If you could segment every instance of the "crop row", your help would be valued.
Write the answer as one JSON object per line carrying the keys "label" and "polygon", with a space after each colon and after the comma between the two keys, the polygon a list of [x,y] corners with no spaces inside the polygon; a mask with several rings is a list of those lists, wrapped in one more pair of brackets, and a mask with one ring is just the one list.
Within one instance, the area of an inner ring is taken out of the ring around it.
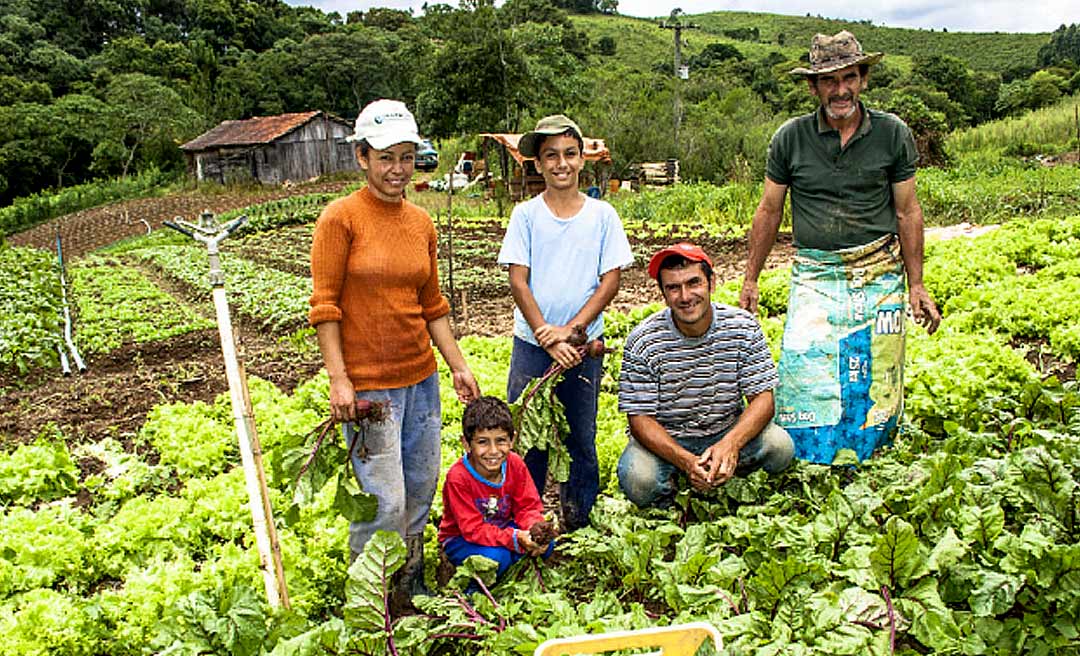
{"label": "crop row", "polygon": [[[226,286],[230,305],[243,314],[259,321],[266,327],[274,329],[293,329],[301,326],[306,318],[311,289],[311,280],[237,257],[231,257],[226,254],[222,256],[222,267],[225,272]],[[205,249],[195,246],[161,246],[153,248],[132,251],[133,256],[154,266],[165,275],[182,283],[199,295],[208,297],[210,292],[208,259]]]}
{"label": "crop row", "polygon": [[73,298],[78,308],[78,318],[75,335],[77,344],[84,354],[106,353],[124,344],[150,342],[201,329],[213,327],[213,323],[177,301],[139,271],[114,261],[92,258],[81,262],[71,268],[71,285]]}
{"label": "crop row", "polygon": [[55,366],[58,361],[58,349],[62,342],[61,295],[59,274],[55,257],[45,252],[30,248],[12,247],[0,240],[0,370],[24,374],[33,368]]}
{"label": "crop row", "polygon": [[985,225],[1008,221],[1018,215],[1031,217],[1068,215],[1074,212],[1080,200],[1080,168],[1069,166],[1044,167],[1036,163],[1028,164],[1001,157],[992,152],[981,151],[962,157],[956,165],[948,169],[928,168],[918,172],[919,197],[928,222],[934,225],[951,225],[964,222]]}
{"label": "crop row", "polygon": [[239,230],[239,234],[261,232],[292,225],[314,223],[327,204],[342,194],[331,193],[316,193],[269,201],[239,209],[224,212],[216,217],[219,222],[224,224],[241,215],[247,216],[247,223]]}

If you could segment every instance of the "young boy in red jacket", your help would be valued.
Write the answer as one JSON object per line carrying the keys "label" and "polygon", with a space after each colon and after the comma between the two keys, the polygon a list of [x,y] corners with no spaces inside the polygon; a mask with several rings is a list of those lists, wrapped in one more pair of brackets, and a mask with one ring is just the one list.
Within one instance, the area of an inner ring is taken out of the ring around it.
{"label": "young boy in red jacket", "polygon": [[503,401],[491,396],[484,396],[470,403],[463,413],[463,440],[467,453],[448,470],[443,489],[443,516],[438,539],[451,563],[459,567],[469,556],[480,555],[498,562],[498,577],[524,555],[549,555],[555,542],[546,534],[538,544],[528,530],[543,520],[543,506],[523,459],[513,451],[513,425],[509,409]]}

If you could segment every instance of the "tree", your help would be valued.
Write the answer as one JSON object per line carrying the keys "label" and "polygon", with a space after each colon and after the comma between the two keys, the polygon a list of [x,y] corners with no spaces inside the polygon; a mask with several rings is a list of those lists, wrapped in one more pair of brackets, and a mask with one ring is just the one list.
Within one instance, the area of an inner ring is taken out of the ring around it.
{"label": "tree", "polygon": [[571,13],[582,14],[597,13],[601,11],[598,0],[553,0],[554,5]]}
{"label": "tree", "polygon": [[[56,177],[55,182],[56,188],[64,187],[65,177],[73,177],[77,180],[88,177],[92,153],[95,147],[105,136],[108,129],[108,108],[103,102],[92,96],[80,94],[67,94],[49,107],[50,120],[55,129],[52,135],[53,149],[52,162]],[[75,171],[71,168],[75,164]]]}
{"label": "tree", "polygon": [[1071,24],[1068,26],[1062,25],[1052,33],[1050,41],[1039,49],[1037,59],[1040,66],[1046,66],[1069,60],[1076,65],[1080,65],[1080,25]]}
{"label": "tree", "polygon": [[613,15],[617,13],[618,7],[618,0],[598,0],[596,3],[596,8],[600,13],[608,15]]}
{"label": "tree", "polygon": [[48,84],[55,96],[62,95],[72,88],[73,84],[88,77],[88,70],[84,62],[52,44],[41,40],[28,52],[25,60],[27,72],[31,78]]}
{"label": "tree", "polygon": [[1034,109],[1051,105],[1059,100],[1063,91],[1067,86],[1066,80],[1048,71],[1038,71],[1029,78],[1030,89],[1029,108]]}
{"label": "tree", "polygon": [[11,105],[22,102],[30,103],[47,104],[52,101],[52,94],[49,86],[41,82],[28,82],[11,75],[0,75],[0,106]]}
{"label": "tree", "polygon": [[588,36],[582,31],[575,28],[566,12],[559,8],[550,0],[507,0],[499,10],[499,16],[507,28],[528,23],[547,24],[561,28],[561,41],[566,51],[572,54],[580,61],[586,61],[588,46]]}
{"label": "tree", "polygon": [[172,43],[160,40],[152,44],[140,36],[118,38],[106,44],[101,53],[90,58],[91,66],[99,71],[104,71],[110,74],[132,73],[137,72],[165,79],[188,81],[197,74],[197,69],[191,59],[191,51],[181,43]]}
{"label": "tree", "polygon": [[369,27],[390,31],[396,31],[404,27],[413,23],[414,19],[409,11],[384,7],[372,7],[363,15],[363,24]]}
{"label": "tree", "polygon": [[408,101],[415,97],[413,86],[419,77],[419,68],[428,57],[428,44],[416,27],[404,28],[391,32],[353,24],[345,30],[310,37],[301,44],[298,53],[300,61],[304,63],[304,78],[309,85],[320,90],[330,110],[345,115],[355,115],[367,103],[382,97],[393,97]]}
{"label": "tree", "polygon": [[0,184],[4,191],[0,195],[0,204],[6,205],[14,198],[32,193],[48,186],[53,178],[52,174],[53,168],[48,147],[43,147],[48,141],[52,130],[51,119],[47,106],[34,103],[20,103],[10,106],[0,106],[0,169],[3,179]]}
{"label": "tree", "polygon": [[898,115],[912,130],[920,157],[920,164],[924,166],[935,166],[945,164],[948,160],[944,147],[944,142],[949,130],[945,114],[932,109],[918,96],[901,91],[892,94],[884,108],[889,111]]}
{"label": "tree", "polygon": [[462,9],[442,18],[444,26],[453,25],[446,42],[434,57],[424,88],[417,93],[417,114],[424,132],[436,136],[448,136],[464,131],[515,131],[536,112],[551,113],[564,110],[580,86],[574,73],[580,66],[577,51],[584,57],[584,45],[575,41],[576,30],[548,23],[524,22],[509,30],[505,15],[488,0],[482,0],[470,9]]}
{"label": "tree", "polygon": [[191,136],[197,124],[197,117],[181,100],[179,94],[159,79],[138,72],[115,77],[105,90],[105,100],[108,107],[108,120],[104,138],[98,144],[93,153],[95,169],[102,172],[119,168],[121,176],[127,176],[141,149],[167,147],[175,151],[175,141]]}
{"label": "tree", "polygon": [[722,63],[728,60],[733,60],[740,61],[745,59],[741,52],[734,46],[730,44],[718,42],[714,42],[707,45],[700,53],[693,56],[689,59],[688,64],[693,69],[704,68]]}
{"label": "tree", "polygon": [[597,53],[603,56],[613,56],[616,54],[617,46],[615,39],[610,36],[602,36],[597,42]]}
{"label": "tree", "polygon": [[[950,100],[958,105],[963,115],[949,121],[953,127],[967,124],[975,111],[976,91],[972,74],[963,61],[958,58],[948,55],[933,54],[925,57],[916,56],[913,60],[913,69],[917,76],[931,85],[934,90],[944,92]],[[946,112],[951,115],[957,112]]]}

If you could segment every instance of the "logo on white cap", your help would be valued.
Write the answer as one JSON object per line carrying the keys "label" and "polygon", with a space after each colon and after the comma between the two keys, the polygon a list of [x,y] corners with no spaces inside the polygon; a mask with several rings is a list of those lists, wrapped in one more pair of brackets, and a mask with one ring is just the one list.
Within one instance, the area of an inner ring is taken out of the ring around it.
{"label": "logo on white cap", "polygon": [[408,142],[417,144],[421,143],[416,122],[412,114],[401,101],[382,99],[368,104],[357,117],[353,134],[346,141],[355,142],[364,140],[375,150],[384,150],[396,144]]}

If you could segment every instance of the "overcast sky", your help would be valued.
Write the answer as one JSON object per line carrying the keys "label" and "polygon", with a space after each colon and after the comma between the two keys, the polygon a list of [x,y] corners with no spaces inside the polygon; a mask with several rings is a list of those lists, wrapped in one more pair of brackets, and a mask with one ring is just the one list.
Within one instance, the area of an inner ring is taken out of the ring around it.
{"label": "overcast sky", "polygon": [[[858,20],[870,20],[877,26],[947,29],[955,31],[1051,32],[1062,24],[1080,23],[1080,3],[1075,0],[903,0],[833,0],[829,2],[802,0],[619,0],[619,14],[643,17],[667,16],[676,6],[689,15],[721,10],[734,10],[804,15],[808,13],[825,17]],[[350,11],[382,6],[413,10],[414,15],[420,15],[424,0],[286,0],[291,5],[312,5],[328,12],[337,11],[343,16]],[[456,5],[455,0],[449,0],[447,4]],[[432,5],[441,0],[428,0]]]}

